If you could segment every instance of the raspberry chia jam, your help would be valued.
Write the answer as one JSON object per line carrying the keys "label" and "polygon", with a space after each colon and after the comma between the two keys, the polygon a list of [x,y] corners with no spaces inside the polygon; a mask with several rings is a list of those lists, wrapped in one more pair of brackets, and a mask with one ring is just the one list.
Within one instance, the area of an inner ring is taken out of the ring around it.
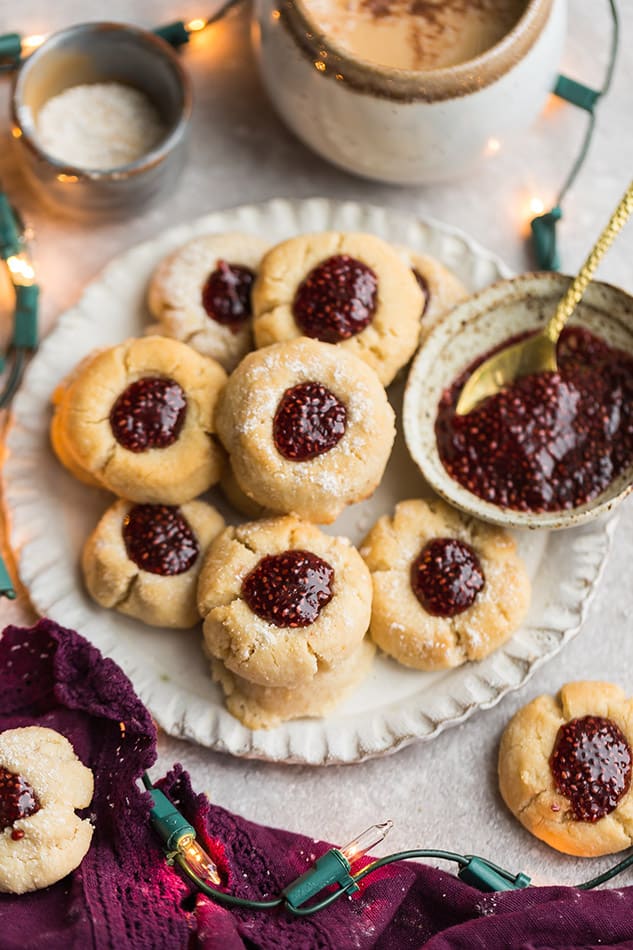
{"label": "raspberry chia jam", "polygon": [[[451,477],[477,496],[501,507],[522,511],[541,512],[575,508],[597,497],[633,460],[633,357],[612,347],[585,329],[573,327],[564,329],[557,347],[558,372],[524,376],[462,417],[454,414],[460,391],[471,372],[495,351],[484,354],[444,391],[439,404],[435,430],[440,459]],[[503,346],[524,339],[523,335],[504,342]]]}

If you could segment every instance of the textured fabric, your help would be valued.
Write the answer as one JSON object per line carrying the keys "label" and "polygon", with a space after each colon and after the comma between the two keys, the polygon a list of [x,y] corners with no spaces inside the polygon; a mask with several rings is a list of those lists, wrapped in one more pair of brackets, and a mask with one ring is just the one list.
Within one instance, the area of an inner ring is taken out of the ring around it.
{"label": "textured fabric", "polygon": [[[561,950],[633,947],[633,887],[586,893],[563,887],[534,888],[499,894],[483,894],[444,872],[421,864],[403,863],[382,869],[364,881],[360,894],[341,900],[313,918],[291,919],[283,911],[261,912],[225,909],[191,890],[166,863],[148,822],[149,797],[135,787],[135,779],[155,760],[155,735],[151,719],[121,671],[78,635],[43,620],[32,631],[9,627],[0,643],[0,730],[35,723],[58,729],[69,737],[81,759],[95,771],[96,791],[91,809],[96,826],[92,846],[80,868],[59,884],[29,896],[0,895],[0,950],[242,950],[441,950]],[[177,765],[159,784],[196,828],[200,841],[215,859],[231,894],[254,899],[272,898],[329,847],[327,843],[250,823],[194,794],[187,774]]]}
{"label": "textured fabric", "polygon": [[77,871],[48,889],[17,897],[0,893],[0,950],[82,950],[131,947],[141,950],[168,950],[187,946],[191,920],[179,907],[189,890],[165,864],[159,844],[148,828],[149,796],[135,787],[137,778],[156,760],[156,736],[152,720],[119,667],[75,633],[44,619],[30,630],[8,627],[0,641],[0,730],[35,724],[55,729],[68,737],[80,759],[94,771],[95,794],[87,813],[92,816],[95,829],[90,850]]}

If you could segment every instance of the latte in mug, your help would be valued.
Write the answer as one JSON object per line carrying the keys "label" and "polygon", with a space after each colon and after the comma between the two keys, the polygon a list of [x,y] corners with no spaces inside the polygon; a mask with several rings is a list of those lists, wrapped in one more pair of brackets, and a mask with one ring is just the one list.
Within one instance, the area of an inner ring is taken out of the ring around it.
{"label": "latte in mug", "polygon": [[343,168],[369,178],[401,184],[420,184],[463,175],[520,129],[526,128],[538,113],[555,84],[565,33],[567,0],[254,0],[253,36],[263,79],[277,110],[299,137],[325,158]]}
{"label": "latte in mug", "polygon": [[429,70],[453,66],[474,59],[497,44],[519,21],[527,5],[527,0],[304,0],[305,9],[318,27],[341,50],[355,58],[382,66],[414,70]]}

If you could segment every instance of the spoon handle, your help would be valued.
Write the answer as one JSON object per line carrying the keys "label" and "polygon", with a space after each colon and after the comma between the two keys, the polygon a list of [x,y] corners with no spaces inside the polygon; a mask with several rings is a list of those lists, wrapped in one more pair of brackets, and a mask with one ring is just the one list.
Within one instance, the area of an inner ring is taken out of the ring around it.
{"label": "spoon handle", "polygon": [[608,223],[600,235],[578,274],[559,303],[554,314],[544,329],[544,334],[555,344],[565,324],[583,295],[599,263],[609,247],[626,222],[633,211],[633,180],[612,215]]}

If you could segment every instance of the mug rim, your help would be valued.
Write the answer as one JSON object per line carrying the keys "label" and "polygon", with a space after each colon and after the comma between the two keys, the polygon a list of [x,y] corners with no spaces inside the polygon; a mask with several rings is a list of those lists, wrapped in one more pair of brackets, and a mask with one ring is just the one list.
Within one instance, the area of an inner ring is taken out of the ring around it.
{"label": "mug rim", "polygon": [[304,0],[280,0],[272,14],[285,26],[303,53],[311,58],[314,68],[323,74],[357,90],[385,98],[409,101],[417,100],[436,102],[459,98],[476,92],[498,80],[524,58],[541,34],[550,17],[556,0],[528,0],[522,13],[512,28],[495,44],[476,57],[457,64],[436,69],[408,69],[378,64],[354,55],[327,36],[307,10]]}
{"label": "mug rim", "polygon": [[[161,163],[180,141],[189,122],[192,110],[193,100],[191,81],[172,47],[162,38],[151,32],[135,25],[112,21],[92,21],[73,25],[50,34],[38,48],[33,51],[19,68],[15,76],[11,93],[11,118],[13,126],[13,135],[36,156],[47,163],[58,175],[70,180],[113,181],[129,178],[143,173]],[[29,77],[29,71],[37,65],[39,60],[53,52],[57,41],[86,32],[106,32],[119,34],[125,32],[154,48],[154,52],[168,61],[178,81],[182,94],[182,107],[177,119],[160,142],[133,162],[106,169],[92,169],[61,160],[48,152],[40,144],[33,124],[25,122],[21,110],[24,102],[23,88]]]}

